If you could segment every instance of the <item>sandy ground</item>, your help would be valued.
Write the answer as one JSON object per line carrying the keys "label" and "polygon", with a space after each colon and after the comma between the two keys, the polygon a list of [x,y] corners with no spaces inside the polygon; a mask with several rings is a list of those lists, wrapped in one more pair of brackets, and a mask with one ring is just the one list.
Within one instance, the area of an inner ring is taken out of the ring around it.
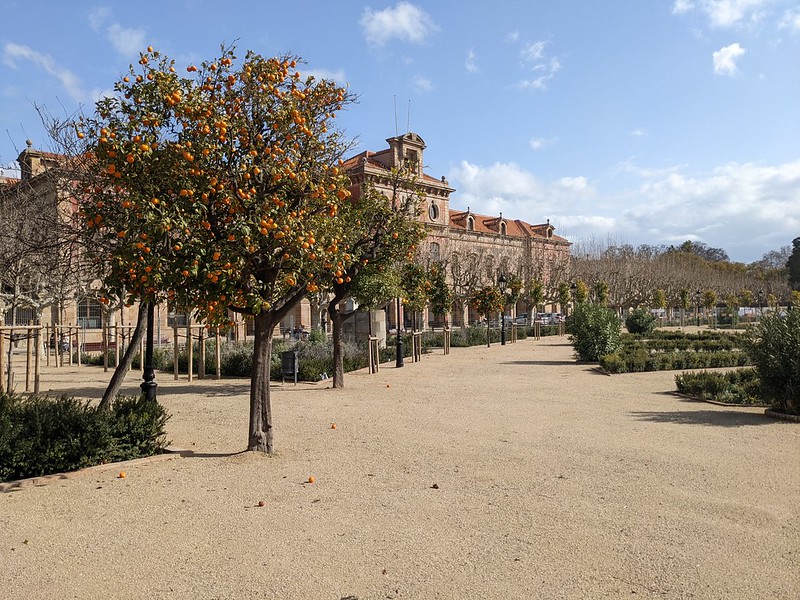
{"label": "sandy ground", "polygon": [[[101,470],[0,494],[0,587],[7,598],[437,599],[631,598],[800,599],[800,424],[771,420],[759,409],[731,409],[674,397],[674,372],[607,376],[575,362],[565,337],[433,353],[398,370],[389,364],[374,376],[361,372],[347,375],[345,390],[332,390],[327,383],[272,387],[277,455],[271,457],[239,452],[247,445],[248,381],[173,381],[171,374],[159,374],[159,398],[173,415],[168,425],[172,444],[195,451],[195,456]],[[47,370],[43,387],[97,398],[106,376],[100,368]],[[137,391],[139,373],[130,374],[130,391]]]}

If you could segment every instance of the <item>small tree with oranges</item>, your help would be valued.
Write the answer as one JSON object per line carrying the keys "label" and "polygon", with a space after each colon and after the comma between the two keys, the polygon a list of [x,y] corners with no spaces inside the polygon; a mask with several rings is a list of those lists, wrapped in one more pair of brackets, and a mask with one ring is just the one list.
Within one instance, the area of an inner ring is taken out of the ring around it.
{"label": "small tree with oranges", "polygon": [[343,350],[344,345],[343,322],[354,313],[344,315],[339,308],[342,302],[353,296],[361,279],[372,280],[390,272],[399,261],[411,258],[414,250],[425,234],[423,226],[417,219],[420,198],[411,178],[412,169],[405,166],[399,168],[392,168],[389,174],[390,193],[388,197],[371,186],[367,186],[359,193],[355,193],[342,204],[338,217],[349,226],[343,231],[341,244],[348,249],[334,274],[330,287],[332,292],[327,308],[332,327],[333,357],[333,387],[338,388],[344,387]]}
{"label": "small tree with oranges", "polygon": [[487,347],[490,347],[491,343],[489,323],[489,315],[497,313],[503,309],[504,297],[498,288],[494,286],[486,286],[474,292],[470,299],[470,304],[479,315],[485,317],[487,321]]}
{"label": "small tree with oranges", "polygon": [[95,258],[108,263],[110,272],[104,283],[110,294],[125,293],[129,301],[156,302],[165,298],[171,306],[188,308],[208,324],[227,324],[230,311],[252,316],[255,324],[248,449],[273,452],[273,435],[269,388],[271,344],[274,328],[305,294],[316,291],[354,260],[343,242],[346,225],[337,215],[348,196],[347,179],[338,169],[348,145],[333,125],[334,115],[352,100],[347,91],[332,82],[301,77],[294,57],[265,58],[250,52],[239,61],[232,48],[224,49],[218,59],[187,67],[188,77],[179,76],[172,61],[149,48],[115,87],[117,94],[98,103],[95,115],[77,124],[78,136],[84,139],[99,178],[82,189],[82,212],[86,225],[105,250]]}

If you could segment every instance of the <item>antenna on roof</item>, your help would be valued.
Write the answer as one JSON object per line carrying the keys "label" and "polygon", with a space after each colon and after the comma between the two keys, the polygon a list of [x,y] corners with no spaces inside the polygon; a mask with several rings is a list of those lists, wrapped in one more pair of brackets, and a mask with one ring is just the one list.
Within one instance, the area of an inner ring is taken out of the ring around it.
{"label": "antenna on roof", "polygon": [[393,96],[394,102],[394,110],[395,130],[395,137],[397,137],[398,133],[397,112],[396,95]]}
{"label": "antenna on roof", "polygon": [[411,101],[409,98],[408,102],[407,121],[407,133],[411,132],[410,125],[410,115]]}

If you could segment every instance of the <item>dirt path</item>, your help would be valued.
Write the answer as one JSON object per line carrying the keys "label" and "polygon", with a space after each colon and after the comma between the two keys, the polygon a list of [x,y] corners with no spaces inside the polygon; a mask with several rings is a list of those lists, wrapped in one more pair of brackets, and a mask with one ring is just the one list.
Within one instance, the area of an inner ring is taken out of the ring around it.
{"label": "dirt path", "polygon": [[[432,354],[399,370],[388,364],[378,375],[349,374],[343,391],[324,384],[273,387],[277,455],[272,458],[239,452],[246,444],[248,381],[186,382],[159,373],[159,398],[173,415],[168,428],[174,445],[194,450],[196,456],[127,467],[127,478],[117,479],[118,467],[0,495],[0,586],[9,598],[107,598],[432,599],[625,598],[797,599],[800,584],[800,425],[765,418],[762,409],[729,409],[674,397],[674,373],[633,374],[607,377],[574,362],[565,337]],[[100,369],[62,369],[45,387],[91,397],[99,396],[105,376]],[[131,392],[138,390],[138,372],[129,378]]]}

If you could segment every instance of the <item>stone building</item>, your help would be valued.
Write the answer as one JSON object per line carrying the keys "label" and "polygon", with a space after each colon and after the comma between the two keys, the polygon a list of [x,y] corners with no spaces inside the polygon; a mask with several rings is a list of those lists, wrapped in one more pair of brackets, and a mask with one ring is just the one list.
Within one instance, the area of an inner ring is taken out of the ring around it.
{"label": "stone building", "polygon": [[[471,323],[477,318],[465,300],[474,291],[485,285],[495,284],[500,273],[508,277],[516,275],[525,281],[535,278],[543,283],[548,306],[555,310],[556,285],[567,280],[570,256],[570,242],[554,233],[554,227],[548,222],[533,225],[521,220],[473,213],[468,207],[464,210],[450,208],[450,196],[455,192],[444,176],[437,179],[424,172],[424,152],[427,145],[418,134],[411,132],[385,140],[390,147],[376,152],[364,151],[344,162],[356,192],[361,186],[370,185],[390,196],[390,169],[406,164],[414,165],[417,187],[423,199],[419,216],[429,233],[419,252],[418,258],[425,263],[438,262],[444,266],[459,303],[452,315],[423,315],[422,327],[443,324],[445,316],[454,327]],[[521,301],[515,309],[516,314],[527,312],[529,307]],[[392,327],[395,322],[394,307],[390,311],[389,322]]]}
{"label": "stone building", "polygon": [[[388,194],[390,169],[406,162],[415,165],[417,186],[423,198],[419,219],[425,224],[428,234],[417,255],[424,264],[436,262],[443,264],[460,304],[451,315],[422,315],[418,327],[439,326],[446,320],[456,327],[477,320],[465,300],[478,287],[495,283],[499,274],[517,275],[525,281],[534,278],[543,281],[550,310],[557,310],[555,288],[568,278],[570,242],[554,234],[554,228],[549,222],[533,225],[517,219],[477,214],[471,211],[451,208],[450,197],[455,191],[444,177],[436,178],[423,172],[425,143],[418,134],[410,132],[387,140],[389,147],[376,152],[365,151],[346,160],[344,165],[356,191],[367,183]],[[56,277],[57,269],[40,269],[37,282],[27,280],[24,300],[11,310],[9,298],[13,295],[8,277],[0,277],[0,314],[4,317],[0,324],[26,324],[34,320],[46,324],[70,325],[80,330],[80,340],[91,343],[100,339],[103,325],[136,323],[136,307],[109,310],[97,301],[95,290],[99,285],[90,274],[69,273],[68,278],[56,285],[40,276]],[[34,149],[30,143],[19,156],[20,178],[0,178],[0,211],[8,215],[8,209],[21,202],[41,204],[52,224],[56,215],[66,220],[74,217],[74,208],[60,187],[69,183],[59,180],[57,166],[62,157]],[[282,321],[281,332],[318,327],[325,324],[323,312],[304,300]],[[174,325],[186,326],[188,316],[168,312],[165,306],[156,310],[155,330],[158,341],[171,342]],[[390,303],[385,319],[376,320],[393,329],[397,322],[397,303]],[[516,314],[535,310],[520,302]],[[411,324],[400,309],[405,328]],[[65,257],[48,259],[54,266]],[[241,333],[247,332],[247,323],[241,322]]]}
{"label": "stone building", "polygon": [[[136,322],[137,308],[120,306],[110,309],[98,301],[99,281],[94,273],[81,267],[78,248],[66,242],[63,231],[77,216],[77,209],[72,192],[72,182],[62,177],[63,156],[38,150],[29,142],[18,158],[19,177],[0,177],[0,226],[3,230],[0,249],[0,326],[25,326],[33,322],[51,328],[60,326],[60,333],[70,338],[71,343],[95,347],[99,346],[104,326],[116,326],[109,335],[115,337],[119,335],[122,343]],[[159,341],[166,343],[172,339],[173,324],[186,325],[186,315],[175,315],[162,306],[157,308],[155,327]]]}

